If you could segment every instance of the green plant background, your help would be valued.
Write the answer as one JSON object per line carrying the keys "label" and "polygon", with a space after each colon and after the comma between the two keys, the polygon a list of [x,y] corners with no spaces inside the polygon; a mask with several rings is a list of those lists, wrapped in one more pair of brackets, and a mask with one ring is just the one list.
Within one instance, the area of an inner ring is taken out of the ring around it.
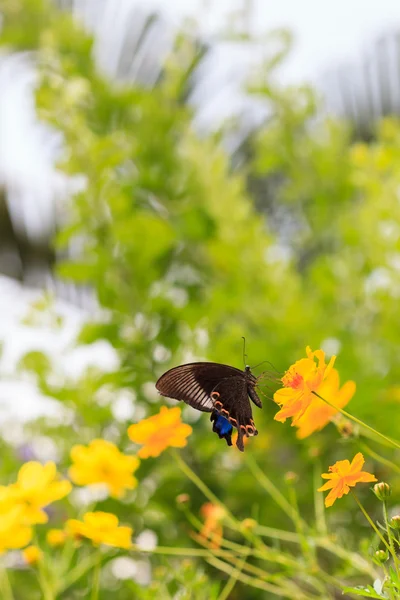
{"label": "green plant background", "polygon": [[[358,390],[350,405],[351,412],[391,437],[399,438],[399,394],[400,200],[400,124],[393,118],[377,124],[375,139],[368,146],[355,142],[349,124],[322,117],[315,91],[307,87],[286,88],[277,84],[276,71],[290,49],[290,36],[285,32],[274,33],[283,48],[249,78],[248,91],[267,107],[269,116],[264,125],[244,143],[240,151],[245,159],[233,164],[220,142],[222,133],[198,136],[184,95],[199,54],[191,32],[182,31],[166,63],[162,80],[153,88],[111,82],[98,72],[92,60],[92,38],[69,16],[43,0],[1,0],[2,21],[1,44],[5,51],[34,50],[40,78],[36,94],[38,116],[63,133],[66,148],[59,166],[66,174],[86,176],[87,188],[74,197],[70,220],[54,241],[61,256],[74,239],[83,245],[80,260],[62,261],[57,268],[59,277],[92,287],[104,312],[84,326],[76,343],[89,344],[104,338],[117,350],[121,368],[109,374],[90,369],[77,381],[53,375],[51,357],[32,351],[23,358],[21,367],[35,373],[40,390],[75,412],[74,426],[54,426],[44,418],[26,426],[27,439],[43,433],[55,439],[62,455],[61,470],[68,466],[71,445],[98,437],[112,438],[122,449],[133,451],[126,434],[127,423],[114,422],[111,408],[114,392],[131,389],[148,416],[156,412],[163,401],[155,400],[150,387],[168,367],[196,357],[242,366],[242,336],[246,336],[250,365],[268,359],[281,372],[304,354],[306,345],[338,349],[337,367],[343,380],[355,379]],[[300,443],[293,428],[273,421],[277,406],[265,398],[263,411],[253,410],[259,434],[245,449],[281,491],[287,495],[286,471],[299,475],[295,486],[301,514],[310,524],[315,520],[314,491],[321,480],[312,473],[321,473],[337,459],[352,457],[359,448],[357,439],[341,439],[334,425]],[[183,454],[191,467],[240,520],[250,516],[264,525],[291,529],[291,523],[256,480],[245,457],[212,434],[206,414],[193,423],[194,431]],[[159,458],[143,461],[138,474],[139,488],[122,503],[109,500],[99,504],[99,508],[114,511],[137,532],[152,528],[163,546],[196,546],[190,537],[190,526],[174,500],[179,493],[189,493],[194,515],[206,499],[181,473],[168,451]],[[154,584],[145,589],[132,582],[118,582],[118,598],[176,598],[216,598],[225,575],[197,560],[152,557]],[[327,512],[328,525],[344,546],[368,555],[368,532],[349,496]],[[14,476],[20,464],[16,449],[1,441],[1,476],[5,483]],[[229,597],[265,598],[264,592],[238,584]],[[31,581],[29,572],[16,575],[18,598],[25,598]],[[383,466],[368,459],[379,479],[390,476]],[[375,501],[365,488],[362,499],[374,514]],[[102,389],[111,390],[109,403],[96,401]],[[100,598],[107,598],[117,584],[110,579]],[[399,493],[400,479],[390,473],[394,496]],[[351,575],[351,566],[339,566],[344,576]],[[83,584],[67,598],[79,598]],[[232,122],[223,125],[225,133],[238,125]],[[393,451],[385,448],[385,456],[397,461]],[[194,418],[184,406],[182,418]]]}

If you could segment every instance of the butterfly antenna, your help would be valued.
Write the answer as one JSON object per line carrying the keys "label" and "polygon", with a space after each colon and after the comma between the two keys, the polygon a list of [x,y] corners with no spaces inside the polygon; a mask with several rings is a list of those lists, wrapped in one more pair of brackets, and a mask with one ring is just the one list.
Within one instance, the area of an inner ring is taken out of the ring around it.
{"label": "butterfly antenna", "polygon": [[265,363],[268,363],[276,373],[280,375],[280,372],[278,370],[270,361],[266,360],[250,368],[253,369],[254,369]]}
{"label": "butterfly antenna", "polygon": [[243,360],[245,368],[246,366],[246,361],[247,357],[246,350],[246,341],[244,336],[242,336],[243,342]]}

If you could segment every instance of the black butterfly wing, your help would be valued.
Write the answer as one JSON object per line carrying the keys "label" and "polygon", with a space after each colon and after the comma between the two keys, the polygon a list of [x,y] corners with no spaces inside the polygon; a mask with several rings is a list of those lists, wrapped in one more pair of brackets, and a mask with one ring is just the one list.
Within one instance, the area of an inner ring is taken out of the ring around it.
{"label": "black butterfly wing", "polygon": [[198,362],[179,366],[169,370],[159,378],[156,384],[157,389],[161,395],[183,401],[200,411],[207,412],[212,412],[214,409],[214,399],[212,393],[221,382],[229,379],[241,377],[245,382],[244,373],[238,369],[225,365],[217,363]]}
{"label": "black butterfly wing", "polygon": [[231,445],[230,440],[231,431],[227,431],[227,427],[222,417],[238,430],[238,436],[236,444],[240,451],[244,451],[244,447],[243,438],[258,434],[252,416],[252,412],[248,394],[248,387],[246,379],[243,377],[236,376],[228,379],[221,380],[216,386],[211,394],[214,404],[214,410],[211,419],[214,423],[213,430],[217,432],[220,437],[225,437],[229,446]]}
{"label": "black butterfly wing", "polygon": [[248,396],[250,387],[248,383],[244,372],[231,366],[215,363],[200,362],[178,366],[168,371],[160,377],[156,384],[157,389],[161,395],[183,401],[200,411],[207,412],[212,412],[213,429],[221,438],[225,438],[228,444],[231,445],[231,435],[233,425],[238,431],[237,447],[242,451],[244,450],[243,436],[258,435],[252,416],[250,402]]}

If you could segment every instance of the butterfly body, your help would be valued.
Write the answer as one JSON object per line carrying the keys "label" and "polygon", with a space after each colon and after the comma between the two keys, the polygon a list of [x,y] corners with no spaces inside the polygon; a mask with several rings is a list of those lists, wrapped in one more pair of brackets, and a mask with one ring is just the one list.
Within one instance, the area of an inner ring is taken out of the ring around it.
{"label": "butterfly body", "polygon": [[198,362],[179,366],[168,371],[156,382],[156,387],[161,395],[180,400],[203,412],[211,412],[211,420],[213,424],[213,431],[226,440],[228,445],[232,445],[231,436],[233,427],[237,428],[238,436],[236,444],[240,450],[244,450],[243,438],[258,434],[254,424],[249,397],[260,409],[262,405],[256,391],[257,379],[251,372],[250,367],[246,367],[244,371],[227,365],[216,363]]}

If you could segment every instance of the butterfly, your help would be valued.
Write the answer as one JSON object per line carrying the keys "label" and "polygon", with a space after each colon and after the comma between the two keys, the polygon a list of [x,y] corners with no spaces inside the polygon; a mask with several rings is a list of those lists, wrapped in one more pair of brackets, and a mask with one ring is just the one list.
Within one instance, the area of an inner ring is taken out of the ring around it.
{"label": "butterfly", "polygon": [[169,370],[158,379],[156,387],[161,395],[183,401],[198,410],[211,413],[210,419],[213,424],[213,431],[218,434],[220,439],[224,438],[230,447],[232,443],[231,435],[234,427],[238,429],[238,435],[236,444],[240,451],[244,451],[243,437],[254,436],[258,434],[252,416],[252,412],[249,397],[257,407],[262,408],[262,403],[255,390],[258,380],[252,373],[250,367],[246,366],[244,371],[227,365],[210,362],[198,362],[178,366]]}

